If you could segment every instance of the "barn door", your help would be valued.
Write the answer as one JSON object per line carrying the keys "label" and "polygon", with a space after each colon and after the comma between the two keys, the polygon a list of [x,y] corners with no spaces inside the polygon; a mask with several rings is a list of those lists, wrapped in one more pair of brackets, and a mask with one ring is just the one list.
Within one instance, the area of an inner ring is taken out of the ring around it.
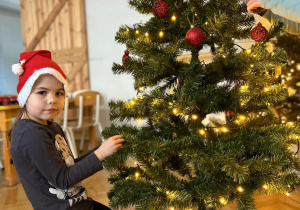
{"label": "barn door", "polygon": [[21,10],[21,17],[23,41],[23,45],[24,51],[41,50],[50,50],[52,53],[52,59],[59,64],[66,74],[69,84],[69,91],[73,92],[73,91],[81,89],[89,89],[88,51],[87,50],[86,32],[85,9],[84,0],[20,0]]}

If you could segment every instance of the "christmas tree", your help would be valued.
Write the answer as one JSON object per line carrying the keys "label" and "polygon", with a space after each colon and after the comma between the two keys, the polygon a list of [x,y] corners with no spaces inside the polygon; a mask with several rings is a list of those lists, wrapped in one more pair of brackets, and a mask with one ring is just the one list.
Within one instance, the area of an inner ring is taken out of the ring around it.
{"label": "christmas tree", "polygon": [[[130,0],[129,4],[140,13],[154,15],[145,23],[138,23],[132,26],[122,25],[116,35],[116,41],[127,46],[121,64],[113,63],[114,74],[130,74],[135,78],[134,86],[137,91],[136,97],[128,101],[110,101],[111,119],[123,122],[121,125],[116,123],[103,131],[104,138],[119,133],[127,140],[123,148],[105,160],[103,164],[111,173],[109,181],[114,185],[108,194],[111,208],[125,208],[133,206],[137,209],[216,209],[236,200],[239,209],[255,209],[254,192],[259,191],[266,194],[279,193],[287,194],[298,188],[300,184],[298,173],[300,165],[295,153],[289,150],[290,146],[299,144],[300,127],[297,122],[283,122],[274,116],[269,108],[272,104],[286,99],[289,93],[282,82],[281,71],[286,68],[287,58],[285,51],[279,48],[269,53],[266,48],[267,42],[280,33],[281,24],[273,26],[268,32],[260,23],[256,26],[254,16],[246,12],[245,5],[239,0]],[[256,42],[248,50],[242,47],[235,41],[253,38]],[[210,63],[205,63],[201,57],[201,52],[209,48],[213,58]],[[180,61],[180,55],[190,55],[189,62]],[[144,121],[143,126],[132,125],[132,120]]]}

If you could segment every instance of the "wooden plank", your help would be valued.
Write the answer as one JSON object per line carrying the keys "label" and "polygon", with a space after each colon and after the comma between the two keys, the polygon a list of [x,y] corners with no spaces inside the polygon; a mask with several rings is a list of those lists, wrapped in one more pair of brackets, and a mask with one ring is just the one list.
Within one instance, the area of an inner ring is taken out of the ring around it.
{"label": "wooden plank", "polygon": [[75,76],[81,71],[83,67],[86,63],[86,61],[80,61],[82,62],[77,62],[74,66],[72,70],[68,76],[67,81],[69,82],[73,80],[74,80]]}
{"label": "wooden plank", "polygon": [[87,48],[87,39],[86,26],[85,7],[84,0],[80,0],[79,6],[80,12],[80,21],[81,25],[82,37],[81,36],[82,40],[82,47]]}
{"label": "wooden plank", "polygon": [[[48,16],[49,12],[48,14],[48,5],[47,7],[48,1],[40,1],[41,4],[42,16],[41,22],[43,23]],[[47,31],[41,39],[40,42],[43,42],[43,48],[41,49],[49,49],[49,43],[48,39],[49,39],[48,35]]]}
{"label": "wooden plank", "polygon": [[[26,45],[27,47],[27,41],[26,39],[27,35],[26,31],[27,31],[26,21],[25,21],[28,15],[28,13],[27,15],[28,9],[26,8],[26,4],[24,0],[21,0],[20,3],[20,12],[21,20],[22,36],[23,46],[24,50]],[[28,4],[28,1],[27,2]]]}
{"label": "wooden plank", "polygon": [[72,62],[83,61],[87,61],[88,59],[86,49],[82,48],[74,48],[76,49],[64,50],[52,51],[52,58],[55,62],[59,63]]}
{"label": "wooden plank", "polygon": [[70,44],[71,44],[70,48],[74,48],[75,47],[74,42],[74,35],[73,37],[74,29],[72,20],[73,18],[73,12],[72,10],[74,1],[71,1],[69,0],[69,4],[68,2],[69,8],[69,19],[70,29],[69,27],[70,35]]}
{"label": "wooden plank", "polygon": [[[36,1],[36,14],[37,28],[40,28],[41,27],[43,22],[44,22],[44,20],[42,12],[42,6],[41,8],[42,1]],[[37,44],[36,48],[39,49],[45,49],[44,46],[45,41],[44,39],[40,39],[42,40]]]}
{"label": "wooden plank", "polygon": [[[53,28],[53,23],[54,19],[51,24],[48,28],[47,31],[49,38],[49,47],[48,49],[52,51],[52,50],[56,49],[55,46],[54,40],[55,36]],[[48,0],[48,9],[51,11],[53,11],[54,3],[53,5],[53,0]],[[50,11],[49,16],[51,13]],[[59,14],[58,12],[57,14]]]}
{"label": "wooden plank", "polygon": [[81,47],[83,42],[82,37],[81,18],[80,20],[81,13],[80,4],[80,0],[73,0],[72,3],[72,7],[70,8],[72,12],[72,17],[71,21],[72,27],[72,34],[74,43],[73,44],[74,47]]}
{"label": "wooden plank", "polygon": [[55,6],[50,14],[44,22],[42,27],[38,30],[38,32],[34,37],[27,47],[26,47],[25,51],[32,51],[38,43],[54,20],[61,10],[65,4],[68,0],[61,0],[60,3]]}
{"label": "wooden plank", "polygon": [[68,49],[71,47],[70,44],[70,38],[69,21],[69,3],[67,3],[61,12],[58,19],[59,19],[59,34],[61,41],[61,48],[64,49]]}

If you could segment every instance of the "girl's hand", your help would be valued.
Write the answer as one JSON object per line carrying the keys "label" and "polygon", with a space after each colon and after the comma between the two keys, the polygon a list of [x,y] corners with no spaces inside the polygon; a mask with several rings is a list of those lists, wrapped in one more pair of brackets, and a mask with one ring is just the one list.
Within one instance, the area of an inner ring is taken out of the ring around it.
{"label": "girl's hand", "polygon": [[101,145],[98,149],[94,151],[95,154],[101,162],[107,157],[111,155],[122,147],[122,142],[123,144],[124,140],[121,135],[117,135],[113,136],[108,139],[103,141]]}

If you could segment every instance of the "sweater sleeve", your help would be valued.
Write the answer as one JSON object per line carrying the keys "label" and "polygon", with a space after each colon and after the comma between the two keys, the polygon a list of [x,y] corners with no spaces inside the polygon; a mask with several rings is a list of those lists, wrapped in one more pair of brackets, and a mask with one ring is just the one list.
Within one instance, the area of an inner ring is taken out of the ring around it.
{"label": "sweater sleeve", "polygon": [[100,145],[96,146],[96,147],[85,154],[75,159],[74,161],[77,162],[81,161],[83,159],[88,156],[100,147]]}
{"label": "sweater sleeve", "polygon": [[300,1],[298,0],[261,0],[261,6],[264,8],[271,10],[274,14],[295,22],[300,23]]}
{"label": "sweater sleeve", "polygon": [[19,144],[19,148],[21,152],[31,160],[31,164],[34,164],[38,171],[52,184],[57,187],[62,189],[66,189],[92,175],[103,168],[100,162],[94,153],[92,153],[87,156],[79,162],[75,164],[68,167],[62,159],[59,154],[56,148],[53,140],[49,134],[43,128],[39,128],[33,132],[30,129],[23,133],[22,139],[27,141],[21,141]]}
{"label": "sweater sleeve", "polygon": [[263,17],[267,19],[270,23],[271,24],[272,24],[279,21],[284,23],[284,30],[289,33],[294,34],[300,34],[300,23],[295,22],[282,17],[272,13],[270,10],[267,10]]}

